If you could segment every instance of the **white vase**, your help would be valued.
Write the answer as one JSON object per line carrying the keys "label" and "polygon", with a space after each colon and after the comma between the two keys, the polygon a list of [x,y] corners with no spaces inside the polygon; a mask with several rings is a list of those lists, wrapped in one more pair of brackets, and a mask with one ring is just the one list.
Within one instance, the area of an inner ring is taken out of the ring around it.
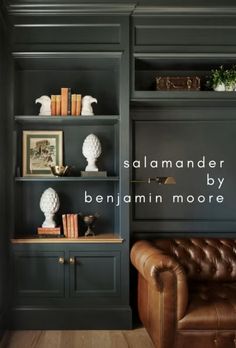
{"label": "white vase", "polygon": [[84,157],[86,157],[88,164],[85,169],[85,171],[98,171],[98,167],[97,169],[96,162],[97,158],[101,155],[102,150],[101,148],[101,144],[97,136],[93,134],[89,134],[84,141],[82,149],[82,154],[83,152]]}
{"label": "white vase", "polygon": [[40,200],[40,208],[42,212],[43,212],[45,216],[45,220],[42,225],[43,228],[52,228],[56,227],[56,224],[54,220],[55,213],[59,210],[60,204],[59,198],[55,190],[51,188],[47,188],[43,193]]}
{"label": "white vase", "polygon": [[224,83],[220,83],[218,84],[213,88],[215,92],[216,91],[221,92],[226,90],[226,87]]}
{"label": "white vase", "polygon": [[232,84],[231,85],[227,85],[225,86],[225,90],[230,92],[233,91],[234,91],[235,86]]}

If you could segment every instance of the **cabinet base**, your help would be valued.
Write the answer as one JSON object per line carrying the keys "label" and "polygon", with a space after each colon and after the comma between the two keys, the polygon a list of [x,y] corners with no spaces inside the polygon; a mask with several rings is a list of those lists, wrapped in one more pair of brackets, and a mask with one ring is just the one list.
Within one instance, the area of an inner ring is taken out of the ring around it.
{"label": "cabinet base", "polygon": [[102,329],[110,330],[115,329],[119,330],[132,328],[132,313],[131,309],[128,305],[127,307],[103,309],[97,308],[87,309],[89,308],[70,309],[58,308],[59,309],[51,308],[21,308],[15,308],[10,311],[9,324],[9,329],[20,330],[87,330],[91,329],[96,330]]}

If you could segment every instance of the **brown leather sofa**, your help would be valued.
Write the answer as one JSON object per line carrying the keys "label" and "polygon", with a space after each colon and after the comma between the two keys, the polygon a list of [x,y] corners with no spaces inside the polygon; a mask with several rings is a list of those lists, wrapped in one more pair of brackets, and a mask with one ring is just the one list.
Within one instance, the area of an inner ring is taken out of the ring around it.
{"label": "brown leather sofa", "polygon": [[140,318],[157,348],[236,348],[236,240],[228,239],[174,239],[170,240],[137,241],[131,249],[131,261],[138,271],[138,307]]}

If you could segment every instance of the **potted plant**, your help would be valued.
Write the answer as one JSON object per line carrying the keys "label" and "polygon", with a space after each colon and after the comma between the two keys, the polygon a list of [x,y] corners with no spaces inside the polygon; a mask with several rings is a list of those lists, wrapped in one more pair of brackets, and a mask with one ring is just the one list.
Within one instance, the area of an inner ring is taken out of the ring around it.
{"label": "potted plant", "polygon": [[235,89],[236,80],[235,69],[233,66],[231,69],[224,70],[226,71],[224,72],[225,78],[225,90],[228,91],[234,91]]}
{"label": "potted plant", "polygon": [[209,81],[211,89],[212,87],[214,91],[235,91],[236,89],[236,67],[232,65],[232,68],[226,69],[225,70],[222,64],[218,69],[211,70],[210,81]]}

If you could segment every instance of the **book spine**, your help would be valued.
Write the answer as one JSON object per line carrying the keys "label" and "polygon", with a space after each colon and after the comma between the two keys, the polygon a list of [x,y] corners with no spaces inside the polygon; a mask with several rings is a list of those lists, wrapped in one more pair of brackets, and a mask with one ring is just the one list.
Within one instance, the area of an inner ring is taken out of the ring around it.
{"label": "book spine", "polygon": [[71,238],[71,222],[70,215],[72,214],[68,214],[66,215],[67,219],[67,223],[68,233],[68,238]]}
{"label": "book spine", "polygon": [[51,95],[51,116],[55,116],[56,114],[56,97],[55,95]]}
{"label": "book spine", "polygon": [[68,88],[61,88],[61,115],[63,116],[67,116],[68,110]]}
{"label": "book spine", "polygon": [[71,115],[74,116],[76,115],[76,94],[72,94],[71,99]]}
{"label": "book spine", "polygon": [[79,116],[81,113],[81,104],[82,98],[80,97],[83,97],[79,94],[77,94],[76,97],[76,116]]}
{"label": "book spine", "polygon": [[68,237],[67,225],[67,221],[66,216],[64,213],[62,216],[63,228],[64,236],[67,237]]}
{"label": "book spine", "polygon": [[75,235],[74,231],[75,233],[74,228],[74,214],[72,214],[70,215],[71,225],[71,238],[74,238],[75,236]]}
{"label": "book spine", "polygon": [[56,116],[60,116],[61,114],[61,95],[56,95]]}
{"label": "book spine", "polygon": [[78,222],[78,214],[74,214],[74,224],[75,234],[75,238],[78,238],[79,237]]}
{"label": "book spine", "polygon": [[67,110],[67,115],[71,115],[71,88],[68,88],[68,100],[67,105],[68,109]]}
{"label": "book spine", "polygon": [[60,235],[61,231],[61,228],[60,227],[50,228],[45,228],[39,227],[37,231],[39,235]]}

